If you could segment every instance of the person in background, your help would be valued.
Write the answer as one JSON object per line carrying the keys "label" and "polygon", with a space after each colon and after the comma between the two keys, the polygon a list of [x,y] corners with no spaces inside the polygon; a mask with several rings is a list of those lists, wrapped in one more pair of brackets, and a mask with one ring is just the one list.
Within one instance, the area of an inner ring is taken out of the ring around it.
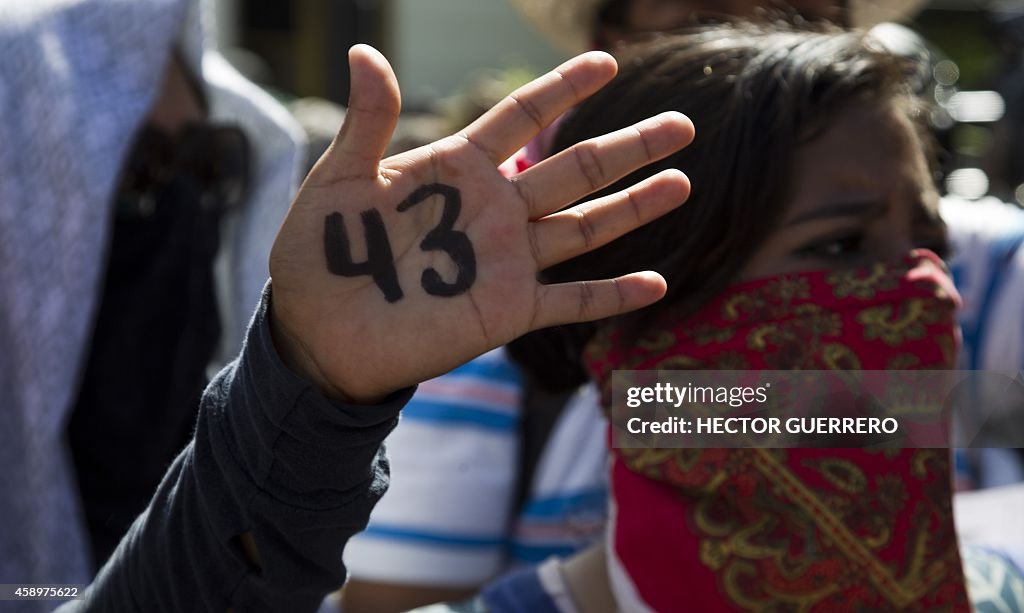
{"label": "person in background", "polygon": [[[686,206],[602,248],[546,270],[541,277],[551,283],[599,277],[640,266],[654,268],[668,279],[669,294],[656,305],[612,321],[550,328],[513,341],[509,347],[525,370],[556,391],[596,381],[605,411],[628,411],[610,404],[613,370],[848,370],[953,369],[956,363],[958,295],[938,256],[948,251],[919,103],[904,78],[908,62],[884,51],[870,35],[832,30],[789,30],[782,24],[704,27],[619,51],[623,70],[615,82],[562,121],[552,152],[651,112],[673,109],[690,114],[701,131],[692,147],[628,178],[634,181],[659,168],[682,168],[702,178]],[[1009,556],[967,549],[962,561],[954,522],[950,453],[940,449],[660,449],[641,447],[611,449],[611,519],[604,548],[507,577],[488,587],[474,606],[493,612],[530,611],[831,610],[970,610],[964,567],[972,580],[974,606],[1020,606],[1024,575]],[[931,397],[931,406],[940,407],[945,398]]]}
{"label": "person in background", "polygon": [[[550,2],[546,0],[515,0],[515,4],[538,30],[563,49],[609,48],[635,37],[670,30],[691,23],[732,17],[759,18],[779,11],[801,21],[829,20],[845,27],[870,28],[878,43],[894,52],[913,58],[916,64],[908,74],[921,95],[931,95],[931,52],[916,33],[892,23],[910,18],[924,5],[924,1],[904,0],[894,2],[850,1],[759,2],[754,0],[723,2],[632,0],[582,0],[574,2]],[[965,370],[1024,371],[1024,318],[1019,315],[1019,305],[1024,293],[1024,210],[991,197],[975,202],[946,195],[941,202],[942,215],[949,221],[951,250],[948,264],[965,303],[957,316],[964,335],[964,346],[958,367]],[[977,398],[980,432],[972,441],[976,448],[957,452],[958,481],[962,489],[997,487],[1024,481],[1024,456],[1020,449],[1005,449],[1007,441],[1020,440],[1019,424],[1024,422],[1024,405],[989,396]],[[544,158],[556,131],[550,130],[505,164],[510,173]]]}
{"label": "person in background", "polygon": [[[603,433],[605,426],[593,388],[549,394],[540,382],[518,373],[503,350],[423,385],[403,414],[403,420],[389,439],[394,477],[390,491],[373,512],[368,530],[352,539],[345,555],[351,577],[340,599],[346,613],[398,611],[435,602],[470,597],[489,579],[506,569],[541,562],[552,556],[565,557],[602,539],[607,518],[607,467]],[[708,20],[766,15],[772,10],[799,15],[801,19],[864,26],[908,16],[922,2],[799,0],[791,2],[752,0],[731,2],[626,0],[515,0],[515,5],[547,36],[564,50],[610,49],[632,37]],[[546,157],[558,122],[502,165],[505,173],[512,176]]]}
{"label": "person in background", "polygon": [[[235,72],[214,50],[199,0],[74,1],[3,4],[0,8],[0,85],[5,119],[0,125],[0,284],[0,465],[0,584],[86,583],[147,504],[169,464],[191,438],[199,398],[209,378],[207,369],[236,353],[266,277],[266,262],[274,234],[297,185],[302,135],[278,104]],[[25,602],[20,610],[52,607],[52,602]]]}
{"label": "person in background", "polygon": [[[913,57],[926,64],[930,60],[928,48],[914,33],[886,22],[900,22],[912,18],[925,4],[924,0],[862,1],[808,0],[790,3],[773,1],[733,0],[726,2],[691,0],[578,0],[558,3],[547,0],[513,0],[530,22],[556,45],[572,53],[587,48],[610,48],[636,36],[672,30],[690,23],[733,17],[755,17],[781,11],[804,21],[828,20],[845,27],[871,29],[880,43],[893,51]],[[1024,370],[1024,318],[1019,317],[1018,306],[1024,290],[1024,253],[1019,249],[1024,240],[1024,210],[991,197],[975,202],[952,197],[942,198],[942,213],[950,222],[951,251],[949,265],[966,304],[958,316],[965,335],[960,369],[1014,371]],[[508,167],[524,166],[543,158],[554,131],[545,138],[529,145]],[[930,65],[910,70],[915,79],[924,74],[924,86],[930,84]],[[1007,479],[982,480],[978,484],[992,485],[1005,484]],[[1024,475],[1024,465],[1006,471]]]}

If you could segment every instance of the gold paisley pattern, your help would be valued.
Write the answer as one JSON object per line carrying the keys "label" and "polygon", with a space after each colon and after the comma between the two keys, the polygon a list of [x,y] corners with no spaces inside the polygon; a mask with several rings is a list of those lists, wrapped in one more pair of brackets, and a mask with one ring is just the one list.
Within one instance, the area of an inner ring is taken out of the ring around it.
{"label": "gold paisley pattern", "polygon": [[877,263],[865,271],[854,270],[830,273],[825,281],[832,286],[834,297],[839,298],[851,297],[864,300],[873,298],[878,291],[887,291],[897,288],[900,282],[901,276],[900,272],[882,263]]}
{"label": "gold paisley pattern", "polygon": [[[829,457],[802,460],[809,472],[794,469],[783,450],[733,449],[726,458],[711,459],[712,469],[702,466],[702,451],[672,454],[662,450],[630,450],[622,456],[631,469],[651,478],[668,479],[686,498],[697,500],[692,506],[700,561],[719,575],[722,590],[734,604],[749,610],[830,610],[828,596],[870,585],[890,608],[903,608],[927,598],[960,569],[955,538],[932,537],[938,524],[952,521],[951,508],[944,508],[941,517],[928,508],[930,501],[948,494],[948,486],[935,476],[948,474],[948,459],[941,466],[931,465],[925,472],[931,479],[916,485],[923,490],[907,508],[911,498],[907,485],[892,475],[879,475],[872,481],[853,459]],[[939,459],[933,452],[904,450],[899,457],[923,466]],[[759,482],[754,496],[737,496],[732,487],[743,477]],[[897,564],[882,554],[903,548],[908,552]],[[829,485],[812,487],[814,472]],[[674,480],[685,473],[693,473],[681,483]],[[900,517],[909,515],[912,520],[901,525]],[[798,449],[788,455],[802,455]]]}
{"label": "gold paisley pattern", "polygon": [[[687,520],[673,543],[688,543],[702,568],[712,576],[719,601],[704,599],[699,602],[756,611],[909,610],[967,611],[967,602],[952,516],[949,450],[917,449],[615,449],[626,479],[651,480],[671,487]],[[702,368],[833,370],[854,381],[862,370],[951,368],[956,352],[952,299],[935,283],[907,274],[921,263],[912,256],[897,264],[880,264],[857,270],[798,274],[738,286],[686,321],[661,320],[641,344],[631,346],[617,330],[606,330],[587,348],[586,359],[597,380],[606,381],[614,369],[648,370]],[[907,415],[926,410],[935,399],[908,389],[890,409]],[[629,498],[617,495],[621,522],[631,511]],[[706,591],[708,586],[695,577],[689,590]]]}
{"label": "gold paisley pattern", "polygon": [[858,315],[857,320],[864,328],[865,339],[869,340],[878,339],[891,346],[899,346],[910,340],[918,340],[924,338],[928,325],[936,322],[940,314],[929,310],[927,301],[920,299],[906,301],[898,305],[884,305],[866,308]]}

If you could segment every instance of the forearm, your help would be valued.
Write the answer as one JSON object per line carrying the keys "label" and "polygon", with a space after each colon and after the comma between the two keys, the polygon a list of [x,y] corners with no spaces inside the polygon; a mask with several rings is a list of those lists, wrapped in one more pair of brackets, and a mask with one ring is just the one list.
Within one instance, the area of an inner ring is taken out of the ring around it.
{"label": "forearm", "polygon": [[[239,360],[221,372],[204,394],[194,440],[172,465],[149,507],[135,524],[82,600],[69,606],[71,610],[151,611],[314,610],[324,595],[341,585],[345,577],[340,555],[348,538],[365,526],[371,508],[387,486],[387,465],[380,447],[409,391],[376,406],[352,406],[326,401],[314,388],[288,371],[278,357],[271,340],[266,297],[250,329],[246,346]],[[249,532],[261,559],[258,567],[243,550],[241,535]]]}

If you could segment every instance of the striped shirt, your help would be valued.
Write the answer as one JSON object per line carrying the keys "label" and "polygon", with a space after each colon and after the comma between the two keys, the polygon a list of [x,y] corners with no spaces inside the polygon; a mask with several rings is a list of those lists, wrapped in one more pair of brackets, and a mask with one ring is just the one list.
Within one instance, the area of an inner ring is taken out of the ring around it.
{"label": "striped shirt", "polygon": [[541,561],[553,555],[568,555],[596,541],[603,533],[606,506],[604,422],[593,390],[577,394],[562,413],[539,459],[529,497],[520,511],[513,509],[518,482],[522,386],[519,374],[501,350],[493,351],[447,374],[422,384],[387,442],[392,474],[391,487],[373,512],[368,529],[350,541],[344,556],[352,578],[372,581],[448,587],[476,587],[509,567]]}

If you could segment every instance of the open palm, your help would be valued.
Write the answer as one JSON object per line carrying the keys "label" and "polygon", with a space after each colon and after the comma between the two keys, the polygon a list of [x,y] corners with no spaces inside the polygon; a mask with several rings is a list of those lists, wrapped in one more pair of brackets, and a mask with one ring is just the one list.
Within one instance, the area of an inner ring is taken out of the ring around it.
{"label": "open palm", "polygon": [[664,114],[618,132],[580,144],[508,180],[495,167],[565,111],[596,91],[615,75],[615,60],[601,52],[582,55],[510,95],[464,131],[419,149],[380,160],[396,125],[400,106],[397,81],[385,59],[369,47],[357,46],[350,53],[353,92],[346,120],[334,142],[305,180],[271,252],[272,312],[275,341],[288,364],[332,397],[369,402],[445,371],[536,328],[611,316],[648,305],[664,295],[664,281],[654,273],[637,273],[616,279],[557,285],[541,285],[536,278],[542,269],[601,245],[671,210],[686,198],[690,184],[681,172],[669,170],[619,193],[566,210],[560,209],[643,165],[674,152],[692,141],[693,125],[679,113]]}

